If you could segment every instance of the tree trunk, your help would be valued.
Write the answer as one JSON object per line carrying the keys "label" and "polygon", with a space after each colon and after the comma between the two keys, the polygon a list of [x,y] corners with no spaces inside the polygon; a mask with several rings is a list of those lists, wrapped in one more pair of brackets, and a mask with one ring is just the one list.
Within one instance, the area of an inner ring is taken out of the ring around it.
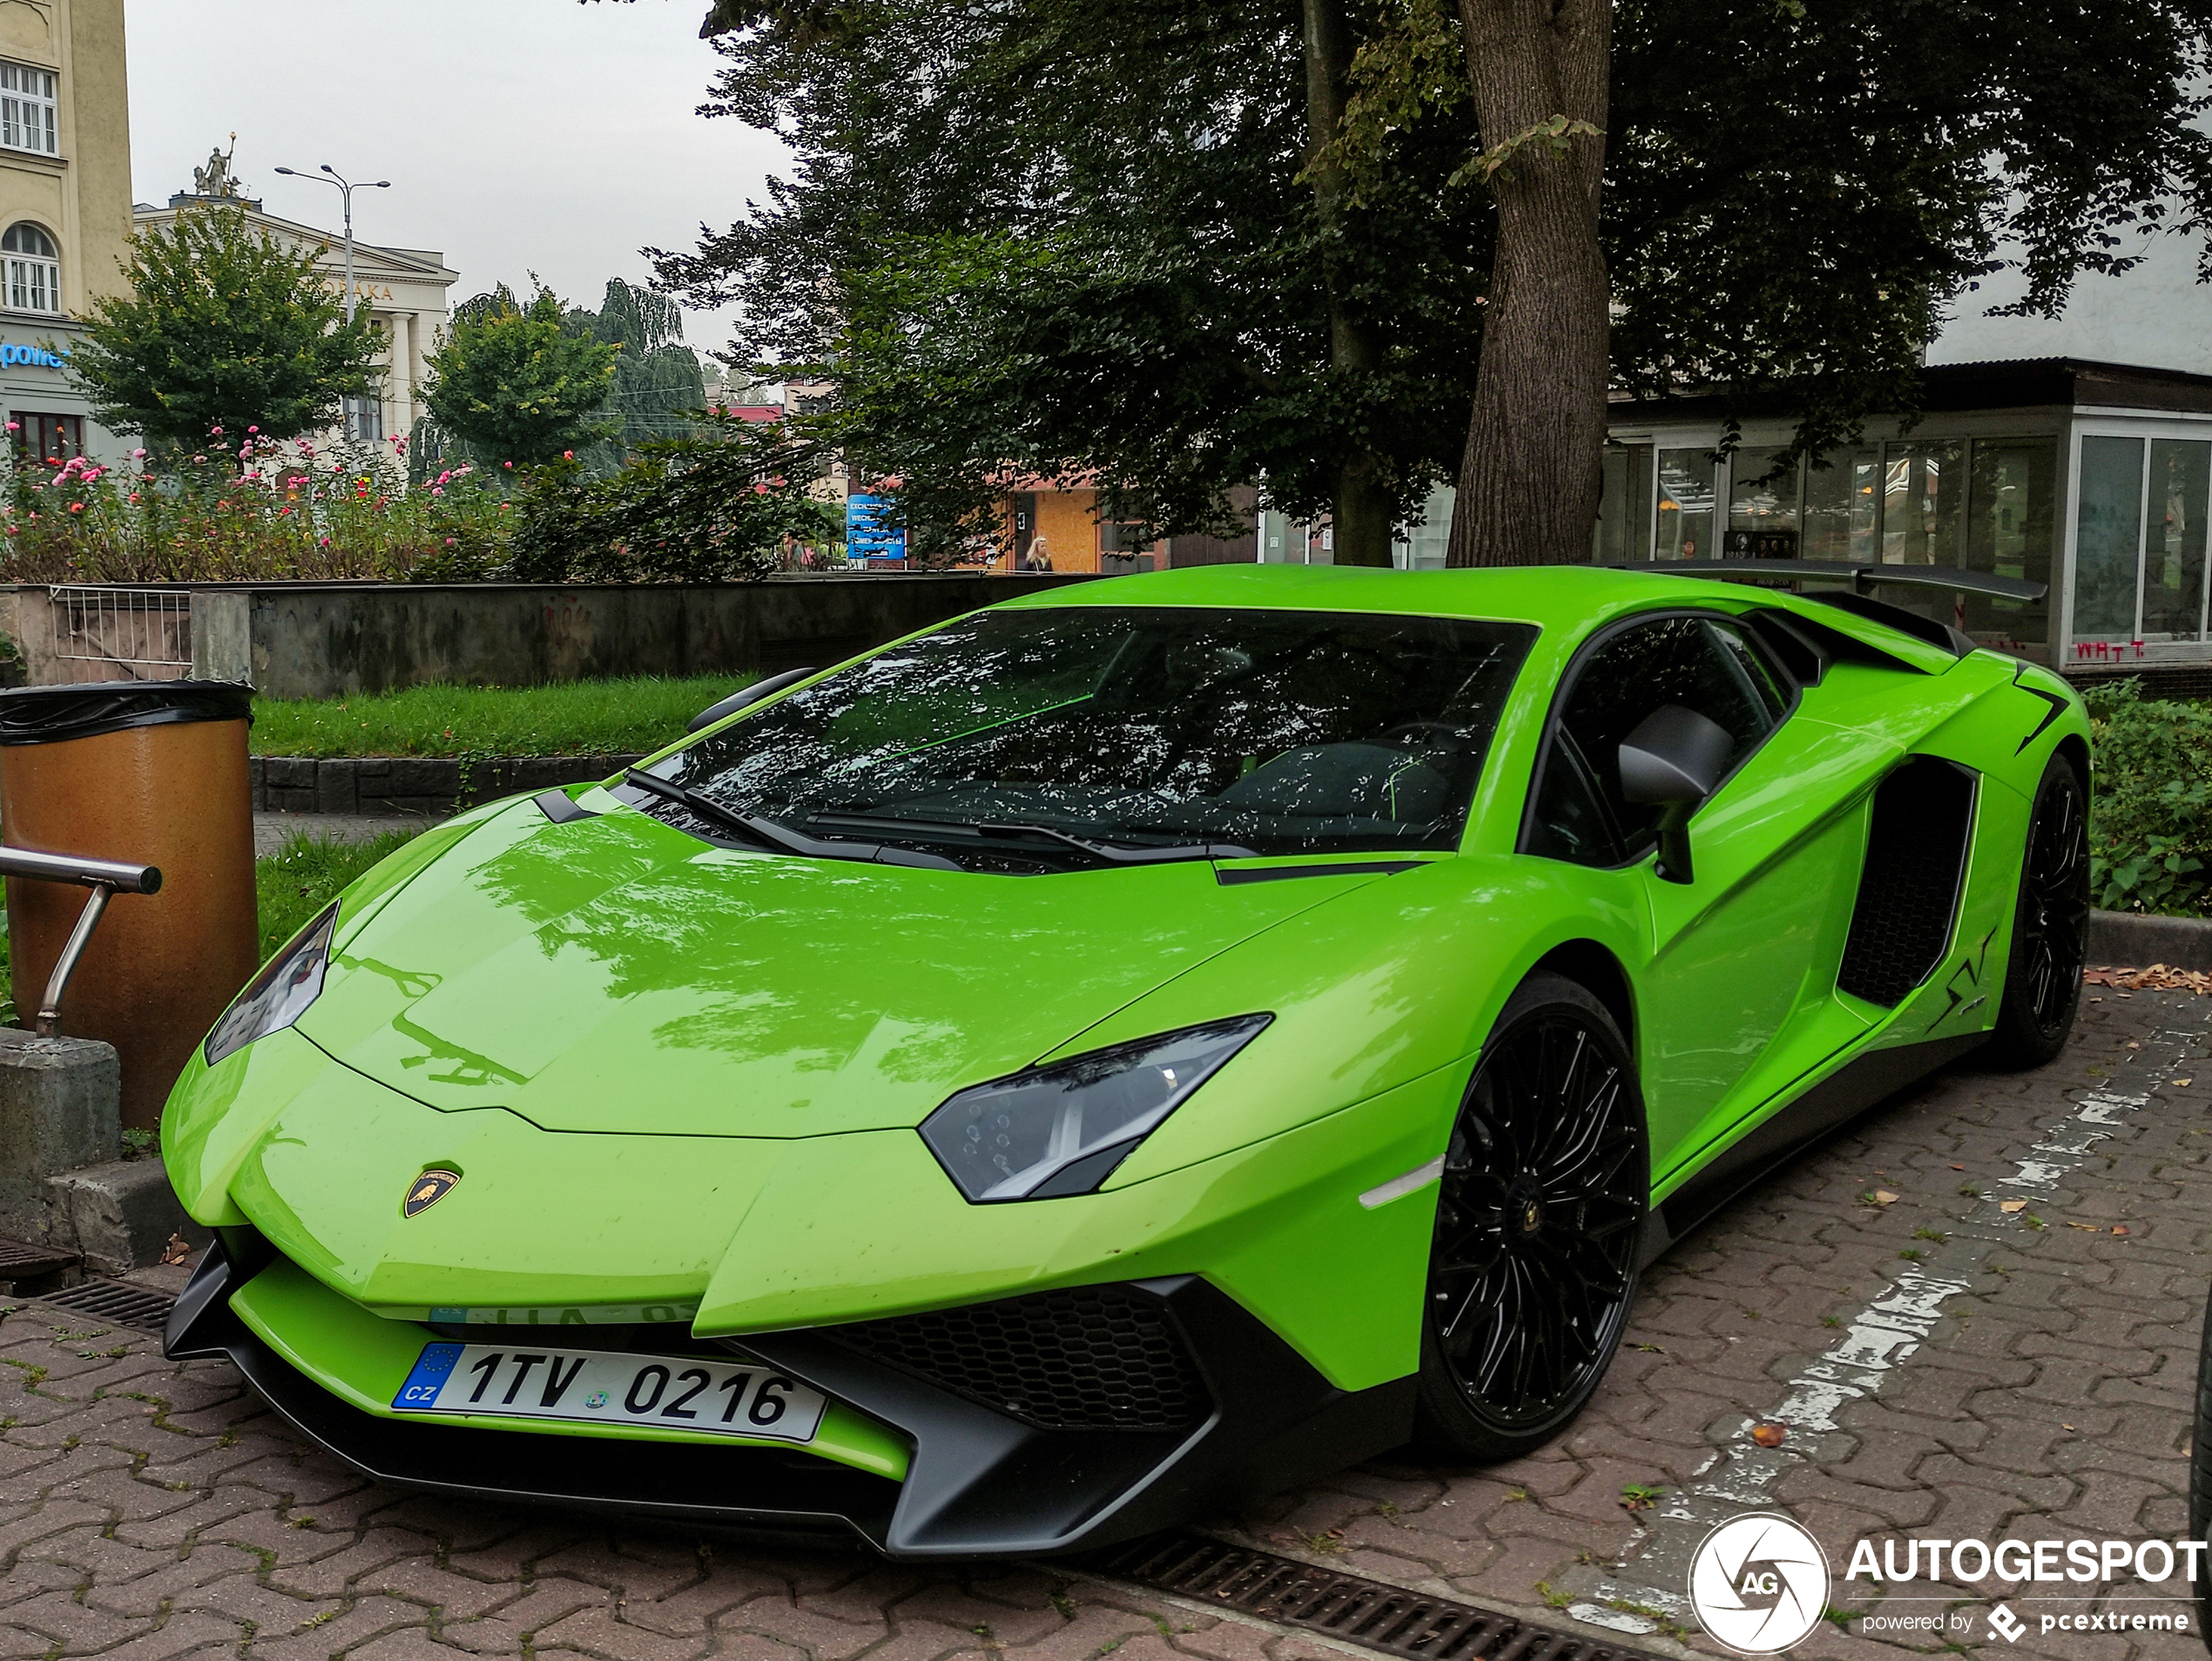
{"label": "tree trunk", "polygon": [[[1452,567],[1588,562],[1597,516],[1608,381],[1608,281],[1597,233],[1604,138],[1570,136],[1562,153],[1541,138],[1522,145],[1492,179],[1499,223],[1473,411],[1447,554]],[[1459,0],[1478,118],[1485,149],[1494,150],[1557,116],[1603,129],[1608,119],[1610,0]]]}
{"label": "tree trunk", "polygon": [[[1303,0],[1305,51],[1309,136],[1308,170],[1323,237],[1332,369],[1357,380],[1374,372],[1381,361],[1373,331],[1347,302],[1342,269],[1347,206],[1345,180],[1331,146],[1341,131],[1352,47],[1345,0]],[[1392,563],[1390,504],[1377,457],[1355,449],[1339,459],[1332,517],[1334,564],[1389,566]]]}

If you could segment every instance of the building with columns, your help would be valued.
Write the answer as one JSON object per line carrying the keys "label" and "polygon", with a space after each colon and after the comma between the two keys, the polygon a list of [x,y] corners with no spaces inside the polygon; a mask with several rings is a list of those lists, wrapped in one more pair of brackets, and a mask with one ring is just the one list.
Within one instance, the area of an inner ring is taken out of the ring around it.
{"label": "building with columns", "polygon": [[[356,237],[352,253],[355,304],[368,314],[386,341],[385,369],[378,395],[348,400],[343,422],[347,437],[374,439],[408,435],[423,408],[421,394],[427,372],[425,361],[447,322],[449,289],[459,278],[440,252],[370,243]],[[318,261],[334,294],[343,289],[344,242],[342,233],[325,230],[267,213],[260,199],[248,197],[228,169],[228,157],[219,152],[194,172],[194,190],[172,195],[165,207],[138,204],[131,217],[139,231],[165,226],[180,212],[200,205],[240,209],[252,225],[284,246],[323,248]],[[10,9],[0,0],[0,15]]]}

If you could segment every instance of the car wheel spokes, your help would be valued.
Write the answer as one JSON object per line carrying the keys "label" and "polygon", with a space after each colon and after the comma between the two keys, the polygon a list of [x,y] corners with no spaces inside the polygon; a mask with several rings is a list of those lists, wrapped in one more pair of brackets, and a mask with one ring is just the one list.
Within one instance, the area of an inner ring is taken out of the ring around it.
{"label": "car wheel spokes", "polygon": [[1440,1348],[1461,1388],[1488,1415],[1535,1420],[1582,1388],[1607,1355],[1631,1288],[1643,1208],[1641,1125],[1632,1112],[1622,1068],[1588,1026],[1570,1015],[1546,1013],[1504,1035],[1486,1053],[1456,1127],[1442,1176],[1428,1296]]}
{"label": "car wheel spokes", "polygon": [[2047,791],[2038,804],[2023,879],[2020,927],[2023,934],[2022,964],[2027,974],[2027,1009],[2038,1030],[2049,1033],[2066,1020],[2086,957],[2086,925],[2090,906],[2087,828],[2079,791],[2067,784]]}

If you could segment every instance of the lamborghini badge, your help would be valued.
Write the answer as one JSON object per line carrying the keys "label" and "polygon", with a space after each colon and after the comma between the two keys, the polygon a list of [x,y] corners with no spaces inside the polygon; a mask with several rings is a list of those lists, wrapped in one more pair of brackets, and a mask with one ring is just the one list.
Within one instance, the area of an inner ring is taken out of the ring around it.
{"label": "lamborghini badge", "polygon": [[428,1208],[451,1191],[460,1179],[460,1173],[442,1169],[430,1169],[423,1171],[412,1181],[403,1202],[403,1217],[411,1219]]}

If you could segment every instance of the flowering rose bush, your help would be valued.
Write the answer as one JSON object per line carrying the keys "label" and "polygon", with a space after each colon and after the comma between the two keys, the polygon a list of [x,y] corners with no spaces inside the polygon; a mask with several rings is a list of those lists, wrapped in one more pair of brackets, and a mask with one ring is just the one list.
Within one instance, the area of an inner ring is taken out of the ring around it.
{"label": "flowering rose bush", "polygon": [[437,463],[409,469],[407,441],[278,443],[250,427],[241,438],[212,427],[204,449],[157,462],[143,449],[113,467],[79,458],[15,456],[0,487],[0,581],[75,583],[308,580],[722,582],[755,577],[779,569],[827,569],[840,564],[841,517],[836,506],[809,499],[817,450],[732,420],[711,418],[703,437],[651,444],[613,475],[591,480],[571,452],[536,468]]}
{"label": "flowering rose bush", "polygon": [[86,459],[14,456],[0,490],[0,581],[129,582],[366,578],[398,579],[481,576],[499,564],[513,513],[516,476],[461,467],[409,487],[404,439],[320,446],[308,440],[280,444],[250,429],[234,446],[215,428],[205,449],[156,467],[143,449],[121,465],[104,466]]}

